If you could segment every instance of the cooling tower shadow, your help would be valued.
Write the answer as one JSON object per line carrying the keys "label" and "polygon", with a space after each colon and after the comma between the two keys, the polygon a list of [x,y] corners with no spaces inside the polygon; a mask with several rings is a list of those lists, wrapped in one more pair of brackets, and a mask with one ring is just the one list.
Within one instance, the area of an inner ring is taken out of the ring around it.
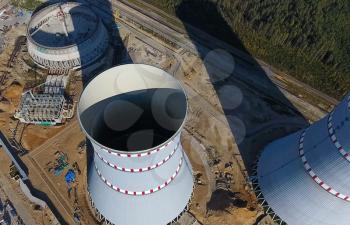
{"label": "cooling tower shadow", "polygon": [[[132,63],[131,57],[129,55],[127,51],[127,47],[124,46],[122,38],[119,32],[119,27],[116,23],[114,16],[115,13],[110,0],[77,0],[75,1],[80,2],[87,6],[101,19],[103,24],[107,30],[109,41],[109,45],[106,50],[104,58],[99,59],[101,62],[106,61],[106,63],[98,68],[92,71],[89,67],[85,68],[81,68],[81,73],[83,85],[84,89],[89,82],[99,74],[104,71],[115,66],[119,65]],[[86,139],[86,158],[87,168],[85,176],[89,179],[89,174],[94,158],[94,151],[90,141],[87,137]],[[96,221],[96,217],[90,209],[89,213],[94,220],[95,224],[99,225],[104,223],[97,220]],[[72,21],[74,26],[79,26],[79,21]],[[83,55],[84,49],[78,49],[79,53]],[[89,202],[86,204],[90,204]]]}
{"label": "cooling tower shadow", "polygon": [[[110,1],[106,0],[77,0],[77,2],[80,2],[89,7],[101,20],[107,30],[109,41],[109,46],[108,46],[104,56],[92,64],[92,66],[99,63],[102,63],[102,65],[95,69],[91,70],[91,65],[85,68],[81,68],[82,79],[84,87],[96,76],[107,69],[117,65],[132,63],[131,57],[129,55],[127,51],[127,47],[124,46],[122,38],[119,31],[119,27],[116,22],[114,16],[115,13],[112,6]],[[72,21],[74,27],[81,26],[78,21]],[[84,54],[84,49],[79,49],[78,46],[78,50],[81,55]]]}
{"label": "cooling tower shadow", "polygon": [[[81,68],[81,74],[84,87],[95,77],[102,72],[108,69],[118,65],[133,63],[127,51],[127,47],[124,44],[114,17],[115,12],[114,11],[110,1],[108,0],[78,0],[76,1],[85,4],[101,19],[103,24],[107,30],[107,32],[109,35],[109,46],[107,49],[106,54],[110,54],[105,60],[112,60],[108,65],[104,65],[92,71],[90,68]],[[94,158],[94,151],[88,138],[86,138],[86,156],[87,168],[90,168]],[[79,26],[79,21],[72,21],[74,26]],[[78,49],[79,53],[83,55],[84,49]],[[89,171],[84,175],[88,177]],[[94,221],[97,223],[99,221]]]}
{"label": "cooling tower shadow", "polygon": [[[250,173],[250,168],[260,150],[268,143],[278,138],[301,128],[306,127],[308,123],[298,110],[294,107],[276,85],[272,82],[267,74],[245,47],[243,43],[224,19],[216,4],[210,1],[183,1],[176,8],[176,15],[182,22],[203,63],[220,102],[231,131],[234,137],[246,168]],[[222,48],[211,51],[202,46],[211,45],[220,46],[213,36],[225,41],[240,50],[238,51],[222,50]],[[206,37],[206,34],[198,33],[198,29],[212,35],[211,37]]]}

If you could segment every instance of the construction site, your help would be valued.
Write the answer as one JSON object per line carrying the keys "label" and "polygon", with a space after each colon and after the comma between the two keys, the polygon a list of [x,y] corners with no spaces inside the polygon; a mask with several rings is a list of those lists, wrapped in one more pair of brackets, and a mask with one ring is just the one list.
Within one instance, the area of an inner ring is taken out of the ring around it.
{"label": "construction site", "polygon": [[22,94],[21,101],[14,115],[14,117],[22,123],[43,125],[44,126],[49,126],[64,123],[66,119],[72,118],[74,114],[74,105],[71,98],[70,99],[65,96],[65,89],[67,85],[69,76],[65,75],[48,75],[45,83],[26,91]]}
{"label": "construction site", "polygon": [[[249,174],[256,166],[257,154],[265,145],[278,138],[305,127],[327,114],[339,101],[315,95],[307,91],[300,91],[300,84],[279,74],[273,78],[278,87],[275,93],[260,77],[258,67],[269,70],[266,66],[235,57],[235,76],[222,78],[227,83],[218,90],[211,80],[210,73],[221,74],[232,69],[232,59],[223,51],[201,44],[203,51],[210,52],[204,61],[187,36],[182,34],[174,38],[166,33],[177,34],[178,30],[174,30],[134,7],[112,0],[112,11],[107,12],[94,1],[84,1],[88,6],[77,3],[55,4],[40,10],[25,24],[8,30],[5,35],[7,42],[0,56],[0,123],[1,131],[27,172],[30,194],[47,203],[42,207],[23,194],[22,177],[18,168],[14,169],[13,160],[7,156],[5,151],[0,151],[0,185],[25,224],[111,224],[92,202],[93,194],[88,180],[89,172],[89,153],[96,151],[95,140],[83,131],[77,112],[80,96],[88,83],[95,81],[83,76],[87,74],[92,77],[110,68],[110,64],[119,65],[125,62],[150,65],[162,70],[180,82],[188,101],[187,115],[178,138],[183,150],[191,165],[194,185],[188,188],[189,201],[180,205],[187,208],[171,223],[177,225],[209,225],[226,224],[249,225],[257,224],[264,225],[277,224],[274,216],[256,196],[255,181]],[[249,81],[241,79],[240,73],[253,74]],[[82,23],[90,26],[78,26],[80,30],[74,33],[74,26]],[[309,96],[317,96],[317,105]],[[118,39],[114,37],[113,29],[117,31]],[[52,29],[56,24],[60,29]],[[8,195],[9,190],[16,194]]]}

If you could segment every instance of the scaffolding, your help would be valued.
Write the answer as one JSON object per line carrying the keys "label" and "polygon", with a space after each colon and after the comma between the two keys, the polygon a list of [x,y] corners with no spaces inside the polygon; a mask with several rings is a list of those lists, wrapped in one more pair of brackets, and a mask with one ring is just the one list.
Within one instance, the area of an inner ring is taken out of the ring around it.
{"label": "scaffolding", "polygon": [[65,101],[64,95],[37,94],[33,94],[30,89],[30,91],[26,92],[22,95],[22,99],[19,108],[15,114],[15,118],[17,118],[22,122],[26,123],[30,123],[44,125],[54,125],[62,122],[63,118],[63,108]]}
{"label": "scaffolding", "polygon": [[68,76],[62,75],[48,75],[46,81],[44,85],[44,93],[46,94],[63,95],[65,90],[65,88],[67,85],[68,80]]}
{"label": "scaffolding", "polygon": [[257,171],[258,159],[253,163],[252,168],[252,172],[248,179],[249,179],[248,184],[249,182],[255,194],[259,203],[263,209],[265,215],[269,215],[274,222],[279,225],[287,225],[287,223],[280,218],[273,210],[268,204],[268,203],[264,197],[259,185],[259,178],[257,174]]}
{"label": "scaffolding", "polygon": [[65,118],[70,118],[73,114],[67,111],[67,109],[72,111],[74,107],[68,107],[69,104],[65,97],[64,93],[68,82],[68,76],[64,75],[48,75],[45,83],[42,84],[32,89],[27,91],[22,94],[21,102],[18,108],[15,113],[14,117],[20,120],[20,122],[34,124],[50,126],[52,125],[61,124]]}

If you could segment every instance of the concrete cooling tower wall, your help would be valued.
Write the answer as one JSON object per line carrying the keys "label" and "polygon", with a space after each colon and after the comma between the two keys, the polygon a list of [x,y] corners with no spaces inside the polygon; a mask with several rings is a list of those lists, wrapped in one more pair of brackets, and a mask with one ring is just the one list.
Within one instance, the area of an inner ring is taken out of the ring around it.
{"label": "concrete cooling tower wall", "polygon": [[328,116],[305,129],[269,144],[263,152],[258,163],[257,173],[261,194],[268,205],[274,212],[279,217],[286,223],[292,225],[346,225],[350,224],[350,94],[344,98],[344,99]]}
{"label": "concrete cooling tower wall", "polygon": [[184,91],[178,81],[167,73],[155,67],[144,65],[123,65],[108,70],[99,75],[90,82],[83,91],[78,107],[78,115],[81,127],[91,143],[94,158],[88,167],[88,190],[91,203],[101,220],[114,224],[142,225],[146,224],[163,225],[176,221],[179,215],[186,210],[192,193],[193,185],[192,169],[187,157],[182,148],[180,137],[187,113],[187,99]]}
{"label": "concrete cooling tower wall", "polygon": [[28,51],[34,61],[38,66],[52,70],[62,70],[77,69],[88,66],[100,58],[104,55],[108,46],[108,34],[106,29],[100,18],[86,5],[75,2],[64,2],[50,5],[40,10],[33,15],[29,23],[27,30],[27,37]]}

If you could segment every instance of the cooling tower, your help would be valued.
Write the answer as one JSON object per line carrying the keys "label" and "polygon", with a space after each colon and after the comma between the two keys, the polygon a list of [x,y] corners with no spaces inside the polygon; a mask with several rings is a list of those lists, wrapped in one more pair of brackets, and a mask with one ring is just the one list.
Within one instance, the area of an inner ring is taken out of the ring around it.
{"label": "cooling tower", "polygon": [[50,5],[40,10],[33,15],[29,23],[27,30],[27,36],[28,52],[38,66],[52,70],[63,70],[76,69],[90,65],[102,56],[105,52],[108,46],[108,34],[106,29],[101,20],[87,5],[75,2],[67,2],[63,3],[58,3]]}
{"label": "cooling tower", "polygon": [[274,142],[268,145],[263,152],[258,163],[257,172],[260,189],[261,192],[259,197],[263,196],[264,201],[274,212],[273,217],[279,216],[285,223],[292,225],[346,225],[350,224],[350,109],[350,94],[325,118],[303,130]]}
{"label": "cooling tower", "polygon": [[100,74],[87,85],[83,92],[78,105],[78,116],[81,128],[91,143],[93,150],[93,160],[88,166],[88,191],[91,203],[101,220],[105,220],[106,223],[128,225],[164,225],[175,221],[186,209],[192,194],[193,184],[192,169],[180,142],[180,135],[186,118],[187,108],[187,101],[185,93],[178,81],[167,73],[153,66],[131,64],[114,67]]}

